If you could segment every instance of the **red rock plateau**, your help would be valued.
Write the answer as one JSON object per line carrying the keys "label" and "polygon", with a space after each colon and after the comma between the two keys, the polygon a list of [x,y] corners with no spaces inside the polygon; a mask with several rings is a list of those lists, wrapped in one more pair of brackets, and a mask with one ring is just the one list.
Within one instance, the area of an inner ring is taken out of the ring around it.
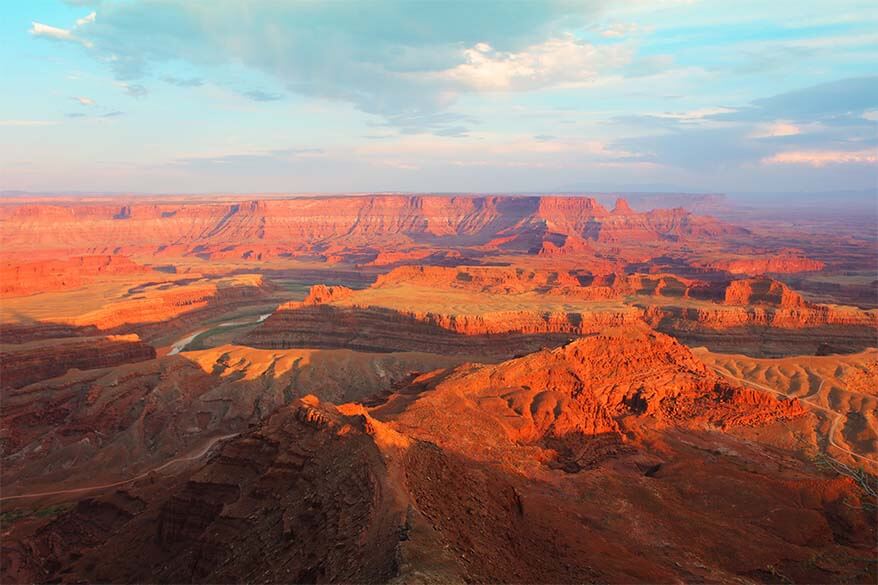
{"label": "red rock plateau", "polygon": [[623,203],[611,213],[590,197],[463,197],[386,195],[380,196],[252,200],[235,203],[156,203],[10,204],[0,206],[0,222],[16,225],[16,230],[3,230],[2,244],[5,250],[30,249],[42,250],[61,249],[99,250],[110,253],[125,250],[165,252],[170,244],[193,254],[209,255],[219,252],[226,256],[231,243],[240,255],[280,254],[288,246],[290,252],[306,250],[342,238],[349,244],[386,243],[400,240],[440,243],[444,239],[454,239],[454,245],[490,244],[511,247],[530,240],[536,242],[556,234],[605,242],[635,240],[656,241],[743,233],[741,229],[676,208],[635,214]]}
{"label": "red rock plateau", "polygon": [[531,196],[360,195],[340,197],[167,197],[6,198],[0,206],[0,582],[227,583],[251,582],[532,583],[614,582],[875,583],[876,532],[878,299],[869,239],[819,217],[773,222],[753,217],[736,226],[649,197],[601,204],[596,197]]}
{"label": "red rock plateau", "polygon": [[337,287],[315,287],[304,301],[284,304],[265,322],[240,340],[243,344],[266,348],[314,347],[358,349],[368,351],[424,351],[475,355],[483,359],[510,357],[546,346],[556,346],[606,327],[646,321],[660,330],[680,336],[694,345],[705,344],[713,348],[736,347],[741,351],[772,355],[826,351],[859,351],[875,344],[878,311],[808,303],[783,283],[766,278],[708,282],[667,275],[615,274],[601,275],[572,271],[529,270],[503,267],[424,267],[406,266],[379,277],[370,288],[358,291]]}
{"label": "red rock plateau", "polygon": [[753,274],[776,273],[774,274],[820,271],[826,266],[824,262],[806,257],[794,250],[785,250],[770,257],[740,258],[723,260],[710,263],[709,268],[726,271],[734,275],[747,274]]}
{"label": "red rock plateau", "polygon": [[63,260],[49,260],[17,263],[7,262],[0,264],[0,296],[17,296],[82,287],[86,284],[106,276],[137,274],[147,272],[149,268],[137,264],[125,256],[104,255],[74,257]]}

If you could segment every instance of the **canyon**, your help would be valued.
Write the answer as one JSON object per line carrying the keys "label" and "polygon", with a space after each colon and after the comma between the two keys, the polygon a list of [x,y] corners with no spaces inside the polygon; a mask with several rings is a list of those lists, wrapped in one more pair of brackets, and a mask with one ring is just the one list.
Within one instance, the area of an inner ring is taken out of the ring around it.
{"label": "canyon", "polygon": [[[106,494],[88,497],[45,524],[24,521],[5,545],[5,574],[17,580],[83,579],[92,581],[234,582],[260,580],[405,580],[418,575],[437,581],[627,580],[768,578],[772,570],[805,582],[833,575],[856,578],[871,570],[867,549],[875,534],[854,483],[847,479],[816,478],[805,463],[784,453],[812,417],[797,400],[784,401],[725,382],[677,341],[647,329],[617,329],[496,365],[462,364],[416,376],[371,407],[358,402],[333,405],[311,394],[296,398],[264,415],[263,420],[220,442],[204,463],[173,477],[148,476]],[[688,517],[698,514],[703,538],[691,540]],[[738,539],[741,523],[758,522],[759,531]],[[595,534],[583,542],[583,529]],[[138,549],[138,558],[121,553]],[[647,497],[658,509],[642,505]]]}
{"label": "canyon", "polygon": [[781,222],[720,220],[678,207],[678,196],[625,197],[373,194],[344,196],[163,196],[11,197],[0,200],[0,576],[4,582],[423,582],[874,582],[878,451],[878,299],[874,295],[874,239],[808,218],[810,231]]}

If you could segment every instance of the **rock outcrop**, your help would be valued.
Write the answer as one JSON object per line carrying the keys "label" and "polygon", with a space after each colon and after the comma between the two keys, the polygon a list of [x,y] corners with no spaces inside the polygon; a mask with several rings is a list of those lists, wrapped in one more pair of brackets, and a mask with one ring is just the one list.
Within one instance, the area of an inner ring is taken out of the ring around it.
{"label": "rock outcrop", "polygon": [[142,342],[136,334],[86,337],[81,336],[14,344],[6,343],[0,344],[0,388],[7,389],[19,388],[32,383],[62,375],[72,368],[83,370],[116,366],[122,364],[153,359],[156,355],[153,347]]}
{"label": "rock outcrop", "polygon": [[769,306],[724,306],[692,307],[663,305],[648,307],[645,314],[646,321],[659,330],[673,335],[693,346],[705,345],[716,351],[728,351],[766,357],[799,354],[817,354],[824,345],[839,353],[853,353],[878,345],[878,311],[827,305],[815,305],[798,308],[777,308]]}
{"label": "rock outcrop", "polygon": [[10,297],[77,288],[92,282],[101,277],[144,273],[151,271],[148,267],[135,263],[129,257],[110,255],[82,256],[58,260],[29,261],[19,262],[6,261],[0,264],[0,297]]}
{"label": "rock outcrop", "polygon": [[277,409],[259,428],[223,443],[209,463],[155,501],[147,491],[124,492],[95,500],[88,500],[35,533],[28,544],[31,551],[40,551],[40,558],[14,566],[4,561],[4,582],[42,580],[63,566],[65,574],[76,574],[79,580],[102,582],[232,583],[385,582],[396,575],[401,511],[388,488],[384,462],[377,446],[365,431],[362,417],[341,415],[331,404],[323,406],[312,396]]}
{"label": "rock outcrop", "polygon": [[623,325],[641,321],[641,311],[633,307],[615,311],[579,313],[552,313],[529,311],[501,311],[482,314],[450,314],[404,311],[374,306],[303,305],[299,302],[282,306],[258,327],[239,340],[242,344],[260,348],[277,349],[304,347],[329,348],[344,348],[362,351],[419,351],[451,355],[465,355],[487,359],[502,359],[536,350],[542,347],[561,345],[580,335],[595,332],[605,327]]}
{"label": "rock outcrop", "polygon": [[94,327],[103,331],[123,332],[134,331],[146,336],[156,329],[162,332],[186,327],[190,321],[206,313],[231,309],[241,304],[251,304],[267,298],[272,287],[259,274],[241,274],[230,277],[187,280],[153,283],[140,287],[126,298],[106,304],[100,308],[66,320],[70,325],[81,327]]}
{"label": "rock outcrop", "polygon": [[792,309],[805,308],[807,304],[801,295],[793,291],[786,285],[778,281],[766,278],[750,278],[752,279],[736,280],[731,282],[726,289],[724,301],[726,305],[770,305],[782,309]]}
{"label": "rock outcrop", "polygon": [[[418,438],[449,436],[438,443],[444,446],[456,441],[474,414],[465,407],[463,415],[445,401],[465,399],[502,428],[468,454],[475,459],[502,457],[500,444],[505,440],[526,444],[538,444],[555,452],[560,466],[575,471],[594,465],[606,449],[613,454],[625,450],[625,425],[635,430],[644,416],[657,425],[732,427],[738,425],[750,426],[805,416],[805,410],[797,401],[781,402],[752,390],[731,387],[696,358],[689,350],[671,337],[648,329],[642,325],[604,329],[601,333],[584,337],[557,349],[541,351],[496,365],[462,366],[444,376],[427,376],[422,383],[435,390],[422,396],[399,420]],[[439,411],[448,410],[448,414],[421,418],[424,409]]]}
{"label": "rock outcrop", "polygon": [[[419,353],[358,353],[347,350],[260,350],[236,345],[213,348],[106,368],[72,372],[16,390],[4,389],[0,428],[3,463],[1,479],[5,496],[44,486],[76,486],[96,478],[112,482],[165,462],[172,454],[192,452],[214,437],[245,430],[280,406],[309,393],[334,402],[365,401],[407,381],[414,374],[460,363],[463,359]],[[120,453],[124,453],[125,469],[119,467]],[[73,470],[63,463],[76,460]],[[3,360],[4,367],[15,365]]]}
{"label": "rock outcrop", "polygon": [[[265,321],[238,341],[248,346],[278,349],[300,347],[343,348],[367,351],[426,351],[495,360],[563,344],[579,336],[595,333],[606,327],[636,324],[644,319],[654,327],[697,345],[705,344],[719,351],[716,340],[724,340],[723,349],[740,342],[742,352],[765,351],[767,356],[817,352],[821,335],[836,352],[855,352],[875,345],[878,332],[878,311],[809,303],[781,282],[765,278],[707,282],[665,274],[593,274],[577,271],[534,270],[506,267],[466,267],[403,266],[377,278],[368,291],[356,291],[342,287],[314,286],[304,302],[285,303]],[[472,293],[471,301],[483,308],[477,313],[453,312],[457,305],[452,303],[447,310],[421,310],[441,290]],[[524,298],[536,308],[527,310],[490,310],[491,295],[502,295],[505,300]],[[577,301],[577,310],[539,310],[540,306],[554,307],[550,299]]]}
{"label": "rock outcrop", "polygon": [[782,250],[772,253],[766,253],[756,257],[741,257],[707,263],[707,267],[711,269],[725,271],[732,274],[741,275],[784,274],[822,270],[825,266],[824,262],[810,258],[795,250]]}
{"label": "rock outcrop", "polygon": [[304,305],[315,305],[343,299],[352,295],[354,291],[348,287],[338,286],[314,285],[309,290],[308,294],[302,303]]}

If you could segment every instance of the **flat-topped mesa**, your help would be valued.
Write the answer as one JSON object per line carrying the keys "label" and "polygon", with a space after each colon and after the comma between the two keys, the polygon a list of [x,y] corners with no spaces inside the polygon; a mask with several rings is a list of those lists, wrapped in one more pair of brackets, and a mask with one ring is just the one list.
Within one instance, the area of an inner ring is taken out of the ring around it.
{"label": "flat-topped mesa", "polygon": [[801,308],[807,308],[808,304],[801,295],[793,291],[784,283],[768,278],[763,277],[738,280],[732,281],[726,288],[724,303],[728,305],[768,305],[784,309]]}
{"label": "flat-topped mesa", "polygon": [[824,262],[806,256],[800,251],[792,249],[786,249],[770,255],[766,254],[750,257],[741,257],[725,260],[719,260],[707,263],[706,268],[725,271],[735,275],[747,275],[784,274],[802,272],[821,271],[825,266]]}
{"label": "flat-topped mesa", "polygon": [[706,346],[714,351],[760,356],[777,356],[809,354],[813,355],[830,350],[835,353],[854,353],[875,346],[878,335],[878,310],[864,310],[854,307],[817,304],[784,308],[767,305],[739,306],[712,303],[695,306],[654,305],[646,308],[645,319],[659,330],[672,335],[692,346]]}
{"label": "flat-topped mesa", "polygon": [[[700,281],[666,274],[625,274],[620,272],[594,273],[581,270],[550,270],[492,266],[469,266],[447,267],[409,265],[397,268],[377,278],[371,288],[383,288],[405,284],[467,290],[483,293],[498,293],[509,294],[531,292],[549,295],[563,295],[582,300],[596,300],[619,299],[627,295],[688,298],[691,292],[707,284]],[[723,291],[709,291],[719,301]],[[698,292],[705,299],[708,293]]]}
{"label": "flat-topped mesa", "polygon": [[90,255],[58,259],[13,261],[9,260],[0,262],[0,297],[26,296],[32,294],[77,288],[85,285],[99,277],[134,274],[149,272],[151,268],[136,263],[126,256],[112,255]]}
{"label": "flat-topped mesa", "polygon": [[580,280],[572,273],[568,271],[536,270],[508,267],[490,267],[474,266],[448,267],[411,265],[396,268],[377,278],[371,288],[382,288],[405,283],[421,286],[432,286],[446,288],[456,288],[483,292],[520,292],[548,287],[580,287]]}
{"label": "flat-topped mesa", "polygon": [[204,278],[194,281],[188,281],[155,283],[142,287],[138,295],[106,304],[97,309],[63,320],[68,324],[80,327],[95,327],[102,331],[120,333],[134,331],[150,339],[152,333],[187,327],[193,318],[205,316],[203,311],[226,310],[241,304],[246,304],[268,296],[271,286],[259,274],[237,274],[232,276],[219,278]]}

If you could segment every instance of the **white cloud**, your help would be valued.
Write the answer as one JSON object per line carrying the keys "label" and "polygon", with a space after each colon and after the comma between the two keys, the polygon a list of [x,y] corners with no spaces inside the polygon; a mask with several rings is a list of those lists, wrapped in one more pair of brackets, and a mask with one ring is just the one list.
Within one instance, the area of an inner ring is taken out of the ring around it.
{"label": "white cloud", "polygon": [[863,113],[862,118],[863,118],[870,121],[878,121],[878,110],[870,110]]}
{"label": "white cloud", "polygon": [[79,27],[89,24],[94,23],[96,19],[96,12],[93,11],[85,17],[81,18],[76,21],[76,26]]}
{"label": "white cloud", "polygon": [[71,30],[50,26],[34,21],[31,26],[30,33],[35,36],[42,36],[57,40],[72,41],[74,40]]}
{"label": "white cloud", "polygon": [[681,122],[695,122],[703,120],[719,114],[723,114],[735,112],[736,110],[732,108],[722,107],[705,107],[682,112],[666,112],[651,114],[650,115],[659,118],[677,120]]}
{"label": "white cloud", "polygon": [[797,164],[818,167],[834,164],[878,164],[878,153],[874,150],[850,151],[822,150],[802,150],[800,151],[791,151],[779,153],[762,159],[763,164]]}
{"label": "white cloud", "polygon": [[801,127],[786,121],[779,120],[771,123],[758,125],[755,131],[749,135],[752,138],[759,138],[780,137],[800,135],[803,132]]}
{"label": "white cloud", "polygon": [[530,46],[519,52],[504,52],[496,50],[483,41],[463,51],[464,63],[430,76],[454,83],[465,89],[477,91],[526,91],[554,87],[578,87],[592,85],[600,81],[602,71],[620,67],[632,61],[633,49],[621,45],[598,46],[575,39],[571,34]]}
{"label": "white cloud", "polygon": [[30,34],[37,37],[42,37],[54,40],[75,43],[82,45],[88,48],[92,48],[93,44],[90,40],[82,38],[76,34],[78,27],[92,23],[95,19],[95,14],[94,12],[86,17],[77,20],[76,25],[71,29],[67,29],[56,27],[33,21],[30,30]]}
{"label": "white cloud", "polygon": [[81,105],[86,106],[93,106],[96,102],[92,99],[88,97],[82,96],[77,96],[70,98],[77,102]]}
{"label": "white cloud", "polygon": [[650,28],[641,26],[635,23],[615,23],[603,28],[600,32],[601,36],[608,38],[618,38],[623,37],[640,32],[649,32]]}

